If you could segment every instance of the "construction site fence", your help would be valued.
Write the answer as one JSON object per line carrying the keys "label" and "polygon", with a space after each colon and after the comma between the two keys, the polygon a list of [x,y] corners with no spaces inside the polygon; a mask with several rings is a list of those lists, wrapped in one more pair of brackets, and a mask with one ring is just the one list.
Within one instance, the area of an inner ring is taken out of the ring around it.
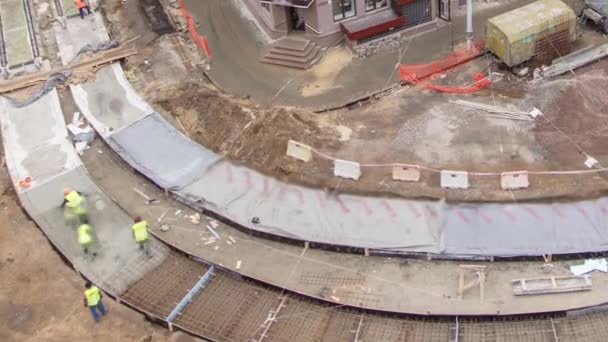
{"label": "construction site fence", "polygon": [[[608,172],[608,167],[599,167],[601,168],[587,169],[563,170],[531,171],[525,171],[530,175],[573,175],[594,174]],[[357,163],[360,167],[375,168],[391,168],[395,166],[402,166],[415,168],[434,173],[440,173],[448,169],[440,169],[417,164],[403,163]],[[466,171],[469,176],[490,177],[501,176],[506,173],[521,172],[521,170],[513,171],[491,172]],[[333,162],[344,159],[336,158],[311,147],[310,148],[311,151],[323,159],[329,160]],[[308,145],[300,144],[304,147]]]}
{"label": "construction site fence", "polygon": [[193,19],[191,15],[187,10],[184,4],[184,0],[177,0],[178,6],[180,10],[181,14],[186,22],[187,27],[191,37],[194,42],[198,47],[204,51],[208,60],[211,60],[212,54],[206,37],[199,34],[197,30],[196,31],[196,26]]}

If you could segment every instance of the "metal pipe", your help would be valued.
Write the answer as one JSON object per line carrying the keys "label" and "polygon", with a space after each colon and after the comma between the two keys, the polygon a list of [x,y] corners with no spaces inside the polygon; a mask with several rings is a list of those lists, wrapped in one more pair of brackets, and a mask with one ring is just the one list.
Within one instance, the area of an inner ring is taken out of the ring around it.
{"label": "metal pipe", "polygon": [[472,4],[472,0],[467,0],[466,17],[466,30],[465,35],[467,43],[467,49],[470,51],[472,47],[473,34],[472,13],[473,9]]}

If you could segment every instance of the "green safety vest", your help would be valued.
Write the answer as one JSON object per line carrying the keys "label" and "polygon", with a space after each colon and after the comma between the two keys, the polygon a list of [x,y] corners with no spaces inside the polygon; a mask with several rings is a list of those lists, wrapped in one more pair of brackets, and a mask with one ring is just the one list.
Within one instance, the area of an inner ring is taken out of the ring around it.
{"label": "green safety vest", "polygon": [[67,201],[66,206],[69,208],[74,209],[80,206],[80,205],[82,201],[82,197],[75,191],[72,191],[66,195],[65,198]]}
{"label": "green safety vest", "polygon": [[87,246],[92,243],[93,238],[92,237],[91,232],[92,228],[90,225],[86,224],[82,224],[77,228],[78,240],[79,244],[83,246]]}
{"label": "green safety vest", "polygon": [[148,238],[148,224],[145,220],[140,222],[136,223],[132,226],[132,228],[136,242],[142,242],[147,240]]}
{"label": "green safety vest", "polygon": [[95,306],[99,303],[101,299],[101,295],[100,291],[96,286],[92,286],[92,287],[84,291],[84,294],[86,298],[87,304],[87,306]]}
{"label": "green safety vest", "polygon": [[86,210],[84,206],[83,207],[84,201],[85,203],[84,198],[75,191],[72,191],[65,196],[66,201],[67,199],[66,207],[69,209],[72,214],[79,215],[86,215]]}

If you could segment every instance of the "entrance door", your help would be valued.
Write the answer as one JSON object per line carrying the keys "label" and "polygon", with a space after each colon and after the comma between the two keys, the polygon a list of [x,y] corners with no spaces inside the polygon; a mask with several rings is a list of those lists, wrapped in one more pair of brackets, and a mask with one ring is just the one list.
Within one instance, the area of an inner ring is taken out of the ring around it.
{"label": "entrance door", "polygon": [[304,9],[292,7],[288,7],[287,15],[287,19],[289,23],[289,27],[290,31],[305,31]]}

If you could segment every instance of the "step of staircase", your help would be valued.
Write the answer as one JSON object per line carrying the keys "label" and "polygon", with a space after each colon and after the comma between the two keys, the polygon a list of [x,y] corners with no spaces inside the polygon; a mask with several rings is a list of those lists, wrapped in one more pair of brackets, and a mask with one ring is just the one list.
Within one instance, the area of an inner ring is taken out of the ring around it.
{"label": "step of staircase", "polygon": [[321,55],[322,48],[309,40],[298,38],[285,37],[277,41],[267,48],[260,59],[260,62],[269,64],[305,70],[309,68],[319,60]]}
{"label": "step of staircase", "polygon": [[298,57],[303,57],[307,56],[311,53],[313,49],[318,48],[319,48],[316,44],[312,43],[311,43],[304,49],[306,50],[293,50],[281,48],[276,46],[273,46],[265,51],[268,53],[271,53],[279,55],[284,55]]}
{"label": "step of staircase", "polygon": [[268,51],[264,56],[265,58],[277,60],[286,60],[294,62],[301,63],[305,64],[314,59],[318,56],[321,49],[319,46],[313,46],[307,54],[299,56],[297,55],[291,55],[283,54],[282,51],[278,51],[273,49]]}

